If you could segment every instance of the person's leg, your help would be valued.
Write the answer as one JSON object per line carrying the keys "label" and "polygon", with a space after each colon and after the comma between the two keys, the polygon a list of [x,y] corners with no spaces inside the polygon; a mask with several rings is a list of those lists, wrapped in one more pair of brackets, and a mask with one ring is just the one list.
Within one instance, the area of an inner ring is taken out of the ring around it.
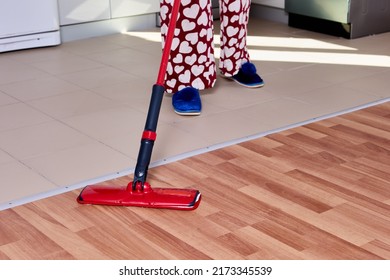
{"label": "person's leg", "polygon": [[232,76],[237,74],[242,64],[249,61],[249,55],[246,43],[248,19],[249,21],[250,0],[220,0],[220,18],[221,24],[220,41],[221,48],[219,68],[221,73],[226,76]]}
{"label": "person's leg", "polygon": [[[187,87],[192,87],[200,90],[213,87],[216,80],[216,68],[214,56],[213,35],[213,21],[210,0],[180,0],[181,4],[174,37],[167,71],[166,82],[166,88],[167,92],[174,93]],[[172,0],[160,0],[160,7],[161,31],[163,46],[168,28],[172,6]]]}
{"label": "person's leg", "polygon": [[220,0],[221,42],[221,49],[219,67],[221,74],[226,77],[230,77],[238,83],[247,87],[260,87],[264,85],[263,81],[257,73],[255,65],[250,62],[250,56],[247,47],[247,27],[248,25],[251,0]]}

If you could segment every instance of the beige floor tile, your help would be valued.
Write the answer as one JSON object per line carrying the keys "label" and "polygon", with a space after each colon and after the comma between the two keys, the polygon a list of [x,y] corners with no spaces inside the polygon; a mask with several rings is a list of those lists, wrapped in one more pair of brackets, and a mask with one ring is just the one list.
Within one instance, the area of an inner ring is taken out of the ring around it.
{"label": "beige floor tile", "polygon": [[41,98],[60,94],[75,91],[80,89],[80,88],[72,84],[65,81],[52,76],[39,78],[27,80],[15,83],[4,85],[0,85],[0,89],[4,92],[13,97],[21,101],[27,101]]}
{"label": "beige floor tile", "polygon": [[48,76],[48,74],[34,67],[12,60],[5,60],[4,59],[5,63],[0,63],[0,85],[12,83],[27,80],[35,79],[43,77]]}
{"label": "beige floor tile", "polygon": [[253,60],[252,62],[256,65],[258,72],[260,75],[265,81],[267,84],[267,76],[270,75],[274,74],[278,72],[283,71],[293,70],[308,66],[308,63],[292,62],[272,61],[257,59],[259,60]]}
{"label": "beige floor tile", "polygon": [[325,115],[342,111],[347,108],[352,109],[350,108],[358,107],[377,101],[378,97],[371,93],[363,90],[352,89],[344,86],[336,85],[306,93],[299,96],[295,96],[294,98],[301,101],[309,103],[311,112],[311,114]]}
{"label": "beige floor tile", "polygon": [[240,110],[230,110],[222,113],[196,117],[197,118],[192,118],[181,121],[175,124],[176,127],[193,134],[206,141],[211,145],[215,144],[219,144],[227,141],[239,139],[249,135],[253,135],[268,129],[269,127],[255,119],[246,117],[241,114]]}
{"label": "beige floor tile", "polygon": [[314,117],[318,116],[316,111],[312,107],[311,105],[305,102],[288,98],[279,98],[271,101],[253,105],[242,109],[238,110],[238,113],[242,114],[262,124],[262,126],[266,128],[264,131],[286,127],[294,124],[309,120]]}
{"label": "beige floor tile", "polygon": [[73,185],[85,181],[91,180],[120,172],[134,165],[134,161],[101,143],[97,142],[75,147],[32,159],[26,161],[26,166],[27,165],[41,174],[42,174],[51,181],[60,186],[64,186]]}
{"label": "beige floor tile", "polygon": [[154,83],[150,80],[134,77],[130,77],[127,81],[114,84],[106,85],[91,89],[91,91],[100,95],[106,98],[125,104],[132,105],[133,101],[144,100],[149,100],[152,92],[152,87]]}
{"label": "beige floor tile", "polygon": [[371,76],[368,76],[363,79],[352,80],[344,83],[343,82],[342,86],[357,90],[358,91],[363,91],[377,96],[381,98],[390,98],[390,69],[382,72]]}
{"label": "beige floor tile", "polygon": [[22,161],[30,158],[58,152],[65,149],[85,144],[92,141],[90,138],[75,130],[70,128],[67,126],[58,122],[52,121],[37,125],[29,126],[5,132],[0,134],[0,147],[15,158]]}
{"label": "beige floor tile", "polygon": [[295,70],[291,70],[287,71],[282,71],[265,77],[266,89],[272,96],[277,97],[292,97],[296,95],[300,95],[303,93],[308,92],[325,87],[330,86],[331,83],[319,80],[319,78],[316,78],[303,76],[295,72]]}
{"label": "beige floor tile", "polygon": [[160,42],[153,42],[145,40],[143,44],[138,44],[131,47],[133,49],[140,52],[145,53],[150,55],[150,58],[153,58],[157,60],[159,65],[159,63],[160,63],[162,51],[162,47]]}
{"label": "beige floor tile", "polygon": [[279,34],[275,33],[273,36],[263,35],[260,30],[257,34],[249,35],[247,38],[247,44],[250,50],[252,48],[263,49],[296,50],[303,50],[308,52],[313,51],[317,51],[321,50],[331,52],[339,51],[350,52],[354,52],[358,50],[353,47],[346,46],[342,43],[348,39],[346,39],[335,41],[324,40],[307,37],[294,36],[294,34]]}
{"label": "beige floor tile", "polygon": [[217,83],[213,89],[208,90],[204,92],[202,101],[227,109],[236,109],[254,104],[255,103],[261,103],[269,101],[277,98],[268,91],[268,84],[265,79],[265,86],[261,88],[246,88],[239,85],[233,81],[220,77],[218,77]]}
{"label": "beige floor tile", "polygon": [[353,39],[354,40],[349,40],[338,38],[333,37],[328,40],[332,41],[339,42],[344,45],[352,47],[360,51],[365,53],[380,54],[385,54],[389,55],[389,46],[388,46],[390,39],[390,32],[386,32],[388,33],[384,33]]}
{"label": "beige floor tile", "polygon": [[[162,161],[168,158],[176,157],[189,152],[206,147],[210,143],[200,137],[179,128],[174,125],[165,123],[159,123],[157,130],[157,137],[154,145],[151,162]],[[101,140],[103,143],[117,151],[135,160],[137,159],[140,148],[143,129],[140,128],[136,130],[127,129],[120,137],[116,136],[108,137]]]}
{"label": "beige floor tile", "polygon": [[93,93],[87,90],[79,90],[74,92],[48,97],[39,99],[28,102],[29,105],[46,114],[56,119],[61,119],[95,112],[119,106],[119,102],[111,100]]}
{"label": "beige floor tile", "polygon": [[[148,33],[152,33],[153,35],[151,36],[156,36],[154,35],[160,31],[157,27],[156,29],[139,31],[127,32],[119,34],[115,34],[109,35],[102,37],[102,40],[104,40],[112,44],[115,44],[121,47],[132,47],[142,45],[140,46],[145,45],[146,41],[143,35],[148,35]],[[138,34],[140,36],[135,36]]]}
{"label": "beige floor tile", "polygon": [[211,143],[204,139],[204,137],[193,133],[171,124],[161,124],[158,128],[158,132],[156,141],[154,147],[154,151],[152,155],[152,161],[159,161],[183,155],[183,154],[195,151],[199,149],[203,149]]}
{"label": "beige floor tile", "polygon": [[[115,52],[109,51],[103,52],[93,53],[87,56],[90,59],[102,63],[106,65],[110,65],[114,66],[119,65],[126,63],[132,64],[136,70],[140,64],[147,64],[150,59],[150,55],[146,53],[142,52],[129,48],[122,48],[114,51]],[[156,62],[156,59],[153,60]]]}
{"label": "beige floor tile", "polygon": [[128,138],[135,133],[141,135],[144,125],[146,117],[144,114],[130,108],[124,107],[118,107],[92,113],[66,118],[62,121],[71,127],[97,140],[102,141],[107,138],[118,137],[123,137]]}
{"label": "beige floor tile", "polygon": [[[144,121],[142,117],[134,119],[139,122],[145,123],[146,118],[152,94],[152,90],[154,82],[149,80],[139,78],[135,78],[130,82],[121,83],[92,89],[92,91],[109,99],[119,103],[142,114]],[[176,121],[179,116],[173,113],[171,95],[165,94],[163,97],[160,114],[159,121],[170,122]],[[134,120],[127,122],[131,125]]]}
{"label": "beige floor tile", "polygon": [[0,91],[0,106],[8,105],[11,104],[16,103],[19,101],[6,94]]}
{"label": "beige floor tile", "polygon": [[69,53],[62,50],[62,45],[57,46],[45,47],[40,48],[26,49],[22,51],[10,52],[3,54],[10,59],[17,62],[31,65],[30,64],[43,61],[64,59],[69,57]]}
{"label": "beige floor tile", "polygon": [[82,71],[99,68],[104,67],[104,64],[91,60],[87,58],[73,55],[68,55],[68,57],[63,57],[59,59],[48,60],[34,63],[30,64],[34,67],[41,70],[53,75],[57,75]]}
{"label": "beige floor tile", "polygon": [[319,64],[294,70],[293,77],[304,77],[308,81],[312,80],[317,81],[328,83],[331,85],[339,84],[353,80],[365,80],[367,77],[383,73],[383,71],[386,71],[386,68],[382,67],[369,66],[349,65],[320,64]]}
{"label": "beige floor tile", "polygon": [[98,52],[111,51],[113,52],[123,47],[110,40],[106,40],[105,37],[95,37],[91,38],[73,41],[61,45],[60,48],[61,50],[71,54],[82,56],[86,56],[92,53]]}
{"label": "beige floor tile", "polygon": [[75,72],[67,74],[59,75],[59,78],[63,79],[67,81],[75,84],[86,89],[98,88],[107,85],[113,85],[119,83],[127,82],[135,77],[115,68],[106,66],[95,69],[83,71]]}
{"label": "beige floor tile", "polygon": [[154,83],[156,82],[158,74],[159,68],[159,61],[158,59],[153,57],[149,57],[147,61],[139,62],[126,62],[115,66],[117,68],[136,77],[147,79],[153,78]]}
{"label": "beige floor tile", "polygon": [[4,67],[10,65],[15,64],[15,60],[11,58],[12,55],[16,55],[15,54],[14,52],[10,52],[6,53],[1,53],[0,58],[0,65],[2,65]]}
{"label": "beige floor tile", "polygon": [[57,186],[46,179],[33,170],[17,161],[13,161],[0,165],[0,175],[2,182],[0,186],[0,205],[8,202],[14,200],[16,200],[41,193],[50,191],[56,188]]}
{"label": "beige floor tile", "polygon": [[0,107],[0,133],[5,131],[38,124],[46,122],[52,120],[52,119],[40,112],[24,104],[20,103],[12,104]]}
{"label": "beige floor tile", "polygon": [[10,155],[4,151],[2,150],[0,150],[0,165],[6,163],[8,163],[12,161],[15,161],[15,159]]}
{"label": "beige floor tile", "polygon": [[[141,129],[132,131],[130,125],[129,128],[123,131],[120,136],[116,135],[110,136],[105,136],[105,138],[100,140],[100,142],[111,148],[116,151],[130,158],[135,162],[137,158],[140,147],[140,143],[143,130]],[[129,163],[129,167],[134,167],[135,165],[130,166],[130,161]]]}
{"label": "beige floor tile", "polygon": [[267,61],[288,62],[292,63],[315,64],[347,65],[358,66],[390,67],[390,59],[388,55],[368,54],[354,52],[356,53],[348,53],[344,51],[302,50],[284,50],[272,49],[268,50],[259,48],[260,49],[251,50],[251,58],[257,61]]}

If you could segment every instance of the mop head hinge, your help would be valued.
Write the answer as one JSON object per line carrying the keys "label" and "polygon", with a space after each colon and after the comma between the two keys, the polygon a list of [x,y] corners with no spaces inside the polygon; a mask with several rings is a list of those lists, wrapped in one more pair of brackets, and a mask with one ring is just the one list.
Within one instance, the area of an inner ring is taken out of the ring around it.
{"label": "mop head hinge", "polygon": [[131,181],[133,182],[129,182],[129,183],[127,186],[127,190],[131,192],[136,192],[145,193],[153,191],[149,183],[140,181]]}

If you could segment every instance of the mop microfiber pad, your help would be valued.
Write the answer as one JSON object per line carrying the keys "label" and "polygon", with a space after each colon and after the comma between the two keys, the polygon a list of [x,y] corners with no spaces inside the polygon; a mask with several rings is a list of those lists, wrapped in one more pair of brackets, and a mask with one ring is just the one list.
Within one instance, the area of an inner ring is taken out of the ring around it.
{"label": "mop microfiber pad", "polygon": [[201,198],[200,192],[196,190],[190,189],[160,188],[151,188],[149,184],[145,183],[143,189],[132,189],[132,182],[127,186],[115,186],[93,185],[85,187],[76,200],[81,204],[92,204],[114,206],[129,206],[151,208],[157,208],[183,210],[194,210],[199,206]]}

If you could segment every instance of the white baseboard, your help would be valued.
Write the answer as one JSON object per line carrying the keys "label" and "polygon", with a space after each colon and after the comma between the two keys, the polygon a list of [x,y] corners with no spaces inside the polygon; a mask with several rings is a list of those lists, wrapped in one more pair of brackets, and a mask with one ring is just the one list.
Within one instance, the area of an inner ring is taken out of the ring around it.
{"label": "white baseboard", "polygon": [[102,36],[130,31],[139,30],[144,30],[150,28],[156,27],[156,13],[151,13],[153,14],[148,14],[137,16],[118,18],[107,20],[97,21],[78,24],[60,26],[62,42],[66,42],[71,41],[84,39],[94,37]]}
{"label": "white baseboard", "polygon": [[24,49],[41,47],[59,45],[61,42],[60,31],[56,30],[57,31],[46,32],[42,33],[32,34],[10,37],[0,39],[0,53],[3,52],[18,50]]}

